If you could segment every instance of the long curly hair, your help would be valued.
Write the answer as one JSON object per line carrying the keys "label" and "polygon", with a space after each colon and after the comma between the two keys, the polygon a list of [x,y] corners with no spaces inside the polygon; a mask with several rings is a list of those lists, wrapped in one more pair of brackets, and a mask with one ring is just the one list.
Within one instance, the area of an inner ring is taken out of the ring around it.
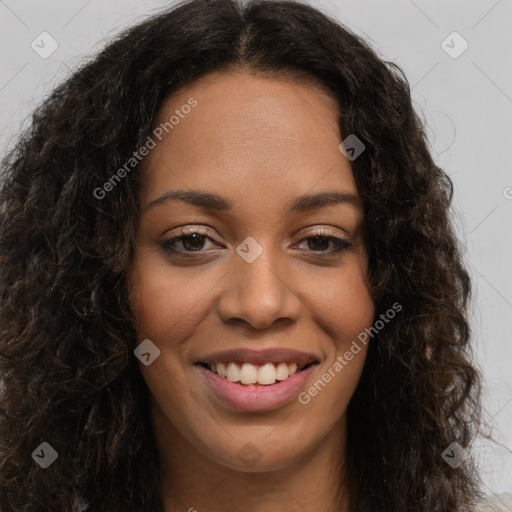
{"label": "long curly hair", "polygon": [[[139,165],[102,198],[95,192],[145,144],[164,98],[210,72],[244,68],[275,76],[291,76],[327,87],[340,102],[340,134],[356,134],[366,149],[351,165],[365,212],[365,238],[369,259],[369,279],[374,292],[377,319],[397,301],[404,309],[370,342],[363,375],[348,407],[347,472],[351,480],[352,512],[452,512],[466,510],[480,496],[479,481],[472,455],[456,468],[446,462],[441,453],[454,441],[467,450],[479,429],[481,379],[471,359],[469,313],[471,283],[450,217],[453,188],[449,176],[432,161],[424,123],[413,109],[409,84],[399,65],[381,60],[369,44],[320,10],[293,0],[193,0],[167,9],[122,32],[54,89],[33,113],[32,123],[2,159],[0,193],[0,374],[3,380],[0,399],[0,504],[2,511],[71,511],[86,503],[91,511],[159,511],[157,454],[149,417],[150,394],[133,353],[137,343],[136,322],[128,300],[127,267],[132,257],[139,216]],[[46,470],[35,463],[34,451],[47,441],[59,456]]]}

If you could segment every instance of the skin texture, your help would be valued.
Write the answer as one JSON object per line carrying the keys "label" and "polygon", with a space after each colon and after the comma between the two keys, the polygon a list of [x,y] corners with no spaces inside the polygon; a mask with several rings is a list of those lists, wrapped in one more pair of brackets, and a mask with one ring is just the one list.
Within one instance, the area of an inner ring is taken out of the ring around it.
{"label": "skin texture", "polygon": [[[347,488],[341,505],[334,502],[343,470],[342,455],[346,436],[346,408],[360,378],[366,355],[365,347],[305,406],[295,399],[273,412],[238,412],[219,401],[193,363],[208,353],[235,348],[291,348],[314,353],[320,362],[302,389],[307,389],[346,352],[359,333],[373,324],[374,304],[367,280],[367,258],[362,238],[363,212],[362,205],[337,204],[301,213],[285,213],[288,202],[301,195],[329,191],[345,192],[358,196],[350,164],[338,148],[342,138],[338,126],[339,107],[333,96],[320,88],[286,79],[262,77],[243,72],[209,74],[164,101],[155,125],[166,120],[192,96],[198,103],[147,156],[140,191],[141,216],[133,260],[128,273],[131,285],[131,305],[138,322],[139,341],[149,338],[162,352],[150,366],[139,366],[152,395],[152,423],[160,455],[161,473],[160,489],[166,512],[194,509],[205,511],[347,510]],[[232,212],[216,212],[173,200],[145,209],[149,203],[171,189],[196,190],[222,195],[234,204]],[[184,256],[168,254],[159,244],[181,234],[178,227],[192,228],[213,238],[173,244]],[[246,263],[235,250],[250,235],[264,250],[253,263]],[[320,235],[352,240],[354,246],[333,257],[321,256],[335,248],[335,244],[308,239]],[[236,454],[248,441],[257,447],[262,457],[248,468]],[[186,247],[199,247],[202,256],[194,260],[195,253]]]}

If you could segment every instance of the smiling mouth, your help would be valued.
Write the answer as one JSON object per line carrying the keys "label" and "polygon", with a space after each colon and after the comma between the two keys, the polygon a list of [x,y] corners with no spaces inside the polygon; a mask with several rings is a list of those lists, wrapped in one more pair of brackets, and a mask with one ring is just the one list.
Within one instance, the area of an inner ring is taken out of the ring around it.
{"label": "smiling mouth", "polygon": [[278,381],[284,381],[293,375],[301,372],[314,365],[318,364],[318,360],[298,367],[297,363],[276,363],[268,362],[261,365],[256,365],[245,362],[232,361],[227,363],[212,363],[200,362],[196,363],[213,373],[228,380],[233,383],[238,383],[248,385],[261,385],[266,386],[275,384]]}

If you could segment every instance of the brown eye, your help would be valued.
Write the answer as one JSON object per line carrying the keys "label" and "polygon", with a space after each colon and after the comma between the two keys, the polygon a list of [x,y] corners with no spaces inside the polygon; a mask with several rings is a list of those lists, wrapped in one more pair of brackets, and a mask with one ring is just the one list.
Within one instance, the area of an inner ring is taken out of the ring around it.
{"label": "brown eye", "polygon": [[[352,241],[328,235],[316,235],[310,237],[304,238],[301,242],[307,241],[308,248],[309,252],[316,253],[315,255],[322,257],[335,257],[347,250],[355,246]],[[333,249],[329,250],[327,249],[332,243]]]}
{"label": "brown eye", "polygon": [[[214,242],[213,238],[201,233],[196,232],[178,236],[162,242],[161,245],[165,250],[172,253],[189,252],[198,252],[203,250],[206,239]],[[176,244],[181,244],[181,247],[176,248]]]}
{"label": "brown eye", "polygon": [[[204,232],[187,230],[180,230],[181,234],[170,239],[162,241],[159,245],[167,252],[174,255],[182,255],[186,257],[192,257],[200,256],[202,252],[209,249],[204,247],[207,240],[216,243],[214,239]],[[354,243],[349,240],[325,234],[318,234],[305,238],[298,243],[308,242],[306,251],[318,256],[326,258],[339,256],[343,252],[353,247]]]}

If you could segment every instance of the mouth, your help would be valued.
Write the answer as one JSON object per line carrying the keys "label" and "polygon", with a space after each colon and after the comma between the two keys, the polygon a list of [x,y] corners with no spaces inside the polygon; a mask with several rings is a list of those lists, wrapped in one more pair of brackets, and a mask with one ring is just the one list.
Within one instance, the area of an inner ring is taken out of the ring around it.
{"label": "mouth", "polygon": [[235,361],[211,363],[201,361],[196,363],[211,372],[233,383],[239,383],[245,385],[255,385],[268,386],[273,385],[277,382],[284,381],[296,374],[300,373],[314,365],[318,364],[318,361],[313,361],[305,364],[289,363],[278,363],[268,362],[258,365],[246,362]]}
{"label": "mouth", "polygon": [[[265,363],[261,365],[232,361],[228,363],[216,363],[198,362],[194,364],[210,392],[221,402],[233,409],[246,412],[262,412],[275,410],[293,401],[302,389],[306,387],[308,380],[319,364],[317,360],[298,367],[296,363]],[[222,377],[219,371],[223,373],[223,366],[226,374]],[[282,365],[286,366],[286,376]],[[277,371],[281,372],[278,380]]]}

